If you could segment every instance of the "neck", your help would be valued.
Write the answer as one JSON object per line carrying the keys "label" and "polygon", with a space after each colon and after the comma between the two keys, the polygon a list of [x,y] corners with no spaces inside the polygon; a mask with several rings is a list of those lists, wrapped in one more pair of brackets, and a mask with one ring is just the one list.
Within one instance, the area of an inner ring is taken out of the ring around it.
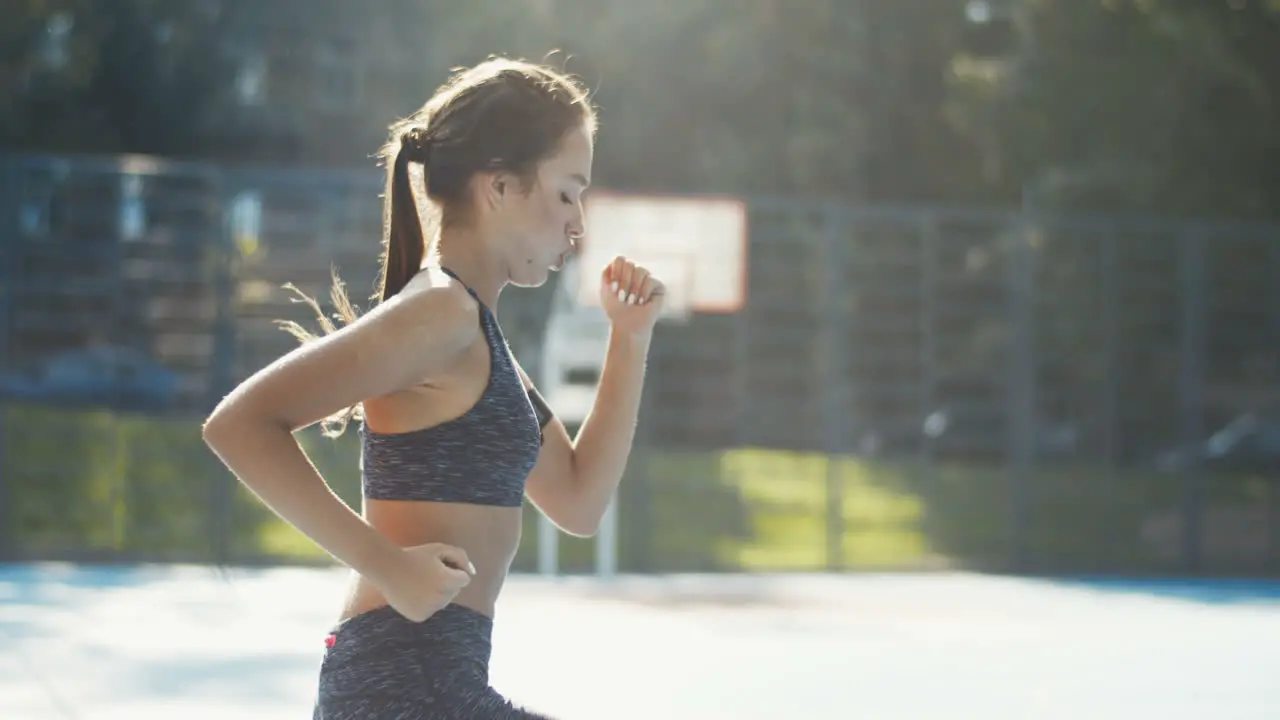
{"label": "neck", "polygon": [[482,239],[465,230],[446,230],[441,233],[429,249],[423,264],[435,264],[449,269],[464,283],[469,286],[490,309],[496,311],[499,295],[509,279],[506,267],[496,256],[487,250],[488,246]]}

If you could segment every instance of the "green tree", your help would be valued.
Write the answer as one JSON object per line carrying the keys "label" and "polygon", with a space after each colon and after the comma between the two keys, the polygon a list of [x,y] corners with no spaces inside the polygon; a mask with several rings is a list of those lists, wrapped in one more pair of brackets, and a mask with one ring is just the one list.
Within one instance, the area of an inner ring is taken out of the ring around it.
{"label": "green tree", "polygon": [[1028,0],[1018,3],[1020,42],[1011,55],[995,65],[960,61],[959,102],[971,132],[990,129],[984,143],[1001,172],[994,180],[1006,198],[1017,201],[1027,190],[1052,189],[1051,174],[1067,170],[1083,180],[1070,184],[1079,205],[1104,209],[1144,209],[1181,214],[1274,217],[1280,188],[1275,169],[1280,165],[1280,14],[1275,3],[1232,1],[1110,0],[1074,3]]}
{"label": "green tree", "polygon": [[108,4],[81,0],[26,0],[5,17],[14,21],[3,30],[5,53],[0,55],[0,146],[42,152],[133,153],[172,156],[200,155],[207,149],[201,146],[201,116],[223,99],[230,69],[219,49],[220,27],[218,16],[207,13],[199,3],[150,0],[120,0]]}
{"label": "green tree", "polygon": [[446,32],[434,38],[436,66],[466,65],[493,51],[539,59],[549,50],[559,48],[567,66],[595,89],[604,124],[597,156],[599,175],[612,187],[669,191],[795,194],[838,198],[939,199],[972,187],[962,168],[978,162],[966,139],[952,130],[945,114],[948,64],[960,38],[963,15],[951,0],[905,0],[893,4],[823,0],[796,4],[770,0],[667,0],[651,3],[532,0],[522,3],[477,2],[435,9],[433,18]]}
{"label": "green tree", "polygon": [[[1040,210],[1150,213],[1155,216],[1275,219],[1280,191],[1280,14],[1275,2],[1150,0],[1067,2],[1024,0],[1012,4],[1018,39],[1002,58],[955,57],[951,114],[984,149],[990,196]],[[1044,403],[1102,408],[1107,386],[1116,389],[1122,429],[1143,452],[1178,441],[1177,384],[1181,367],[1182,304],[1187,298],[1179,253],[1184,236],[1172,223],[1160,230],[1097,231],[1051,223],[1037,233],[1039,313],[1036,324],[1042,357],[1057,359],[1055,370],[1045,372]],[[1248,375],[1260,388],[1275,381],[1275,372],[1257,374],[1258,359],[1275,353],[1263,303],[1275,259],[1266,245],[1218,231],[1200,235],[1202,258],[1189,264],[1204,274],[1205,365],[1209,400]],[[1105,306],[1106,245],[1113,250],[1110,268],[1116,289]],[[1223,401],[1220,412],[1232,413],[1235,401]],[[1106,334],[1114,338],[1107,355]]]}

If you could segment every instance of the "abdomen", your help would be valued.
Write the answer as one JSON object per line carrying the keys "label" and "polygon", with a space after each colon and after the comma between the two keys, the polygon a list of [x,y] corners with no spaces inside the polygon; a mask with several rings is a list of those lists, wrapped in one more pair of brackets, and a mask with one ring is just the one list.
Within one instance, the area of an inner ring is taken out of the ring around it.
{"label": "abdomen", "polygon": [[[486,506],[468,504],[365,499],[364,516],[370,524],[399,546],[408,547],[431,543],[443,543],[462,548],[475,567],[476,574],[454,602],[489,616],[493,616],[493,609],[521,539],[522,508]],[[376,589],[361,577],[343,616],[349,617],[387,604]]]}

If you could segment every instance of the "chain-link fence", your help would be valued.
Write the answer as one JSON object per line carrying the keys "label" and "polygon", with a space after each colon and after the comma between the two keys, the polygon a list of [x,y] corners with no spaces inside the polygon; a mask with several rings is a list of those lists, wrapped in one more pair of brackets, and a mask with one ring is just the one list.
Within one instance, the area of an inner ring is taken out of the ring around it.
{"label": "chain-link fence", "polygon": [[[1273,227],[1150,218],[1055,216],[1027,212],[888,207],[751,198],[748,302],[743,312],[661,327],[654,346],[637,444],[619,500],[619,569],[626,571],[972,567],[1026,571],[1273,573],[1280,570],[1280,430],[1280,231]],[[221,468],[199,439],[199,420],[232,385],[294,345],[277,320],[314,321],[281,287],[286,281],[323,300],[335,265],[356,299],[373,292],[381,210],[379,174],[231,169],[127,159],[20,158],[0,160],[0,544],[6,557],[284,561],[321,560],[311,544],[275,520]],[[507,292],[499,311],[515,351],[534,375],[551,297],[547,289]],[[332,442],[305,431],[299,438],[342,498],[359,504],[358,444],[352,435]],[[559,555],[567,572],[590,568],[593,541],[565,538]],[[537,534],[527,531],[515,566],[534,568]]]}

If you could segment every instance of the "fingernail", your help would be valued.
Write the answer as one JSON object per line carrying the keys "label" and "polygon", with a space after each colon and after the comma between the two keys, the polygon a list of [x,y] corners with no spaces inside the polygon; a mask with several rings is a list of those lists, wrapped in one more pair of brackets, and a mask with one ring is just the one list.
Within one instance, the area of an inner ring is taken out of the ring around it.
{"label": "fingernail", "polygon": [[476,574],[476,569],[473,563],[469,562],[468,563],[468,569],[469,573],[473,575]]}
{"label": "fingernail", "polygon": [[617,292],[619,300],[625,302],[627,294],[626,290],[619,289]]}
{"label": "fingernail", "polygon": [[619,292],[619,285],[617,281],[614,281],[611,285],[611,290],[616,293]]}
{"label": "fingernail", "polygon": [[637,296],[633,293],[628,293],[626,302],[631,305],[636,305],[638,300]]}

